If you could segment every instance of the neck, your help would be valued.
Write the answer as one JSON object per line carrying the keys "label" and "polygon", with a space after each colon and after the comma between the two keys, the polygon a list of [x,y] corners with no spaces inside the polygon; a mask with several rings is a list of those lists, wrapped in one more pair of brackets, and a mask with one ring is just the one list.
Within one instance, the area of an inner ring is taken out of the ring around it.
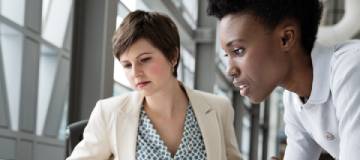
{"label": "neck", "polygon": [[311,58],[310,54],[304,53],[299,53],[297,54],[293,54],[292,58],[291,59],[292,63],[291,68],[289,74],[286,79],[287,79],[283,85],[281,86],[285,89],[295,93],[299,96],[302,97],[310,97],[311,92],[312,88],[313,74],[313,70]]}
{"label": "neck", "polygon": [[180,111],[186,111],[186,108],[188,104],[188,102],[186,94],[182,89],[180,85],[176,79],[173,80],[175,81],[172,81],[167,84],[159,91],[155,94],[150,96],[146,96],[144,106],[146,111],[162,117],[166,117],[168,118],[173,117],[177,114],[182,112]]}

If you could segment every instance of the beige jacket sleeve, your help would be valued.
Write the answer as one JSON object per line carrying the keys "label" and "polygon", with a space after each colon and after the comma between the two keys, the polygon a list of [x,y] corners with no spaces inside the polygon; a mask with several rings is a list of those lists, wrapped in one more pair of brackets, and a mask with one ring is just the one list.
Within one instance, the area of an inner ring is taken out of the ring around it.
{"label": "beige jacket sleeve", "polygon": [[102,112],[101,101],[98,101],[95,107],[92,112],[87,125],[84,130],[83,136],[83,140],[75,147],[70,157],[69,157],[65,160],[100,160],[109,159],[111,156],[111,149],[108,138],[107,133],[108,133],[107,129],[107,125]]}

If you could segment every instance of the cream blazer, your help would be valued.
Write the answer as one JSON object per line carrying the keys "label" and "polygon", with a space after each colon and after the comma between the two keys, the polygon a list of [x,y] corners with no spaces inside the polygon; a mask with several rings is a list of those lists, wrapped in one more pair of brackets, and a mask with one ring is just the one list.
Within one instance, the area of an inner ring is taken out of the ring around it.
{"label": "cream blazer", "polygon": [[[102,160],[106,159],[125,160],[135,160],[137,135],[138,131],[139,114],[144,97],[137,92],[132,92],[127,94],[98,101],[91,114],[88,124],[85,129],[83,134],[84,138],[74,149],[71,155],[67,160]],[[190,89],[185,87],[186,92],[192,105],[197,121],[201,130],[206,150],[207,160],[236,160],[240,159],[240,155],[237,142],[235,135],[233,126],[234,112],[231,103],[225,98],[203,92]]]}

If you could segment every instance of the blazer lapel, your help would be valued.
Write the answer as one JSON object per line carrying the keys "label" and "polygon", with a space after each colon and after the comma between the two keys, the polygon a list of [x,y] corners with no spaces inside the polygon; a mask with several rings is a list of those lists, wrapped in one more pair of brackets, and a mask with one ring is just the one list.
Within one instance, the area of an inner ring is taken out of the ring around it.
{"label": "blazer lapel", "polygon": [[140,93],[135,92],[129,96],[129,102],[124,104],[123,108],[117,117],[116,123],[116,132],[115,130],[116,135],[114,135],[116,138],[116,143],[118,154],[120,160],[135,160],[136,146],[137,137],[138,129],[139,115],[142,103],[144,97],[139,94]]}
{"label": "blazer lapel", "polygon": [[216,111],[213,110],[207,103],[203,101],[203,98],[199,95],[195,93],[191,89],[184,87],[185,88],[191,104],[193,107],[196,117],[198,123],[203,137],[207,155],[207,159],[210,160],[217,160],[221,159],[220,152],[221,154],[221,140],[220,142],[221,137],[219,131],[220,133],[219,123],[216,115]]}

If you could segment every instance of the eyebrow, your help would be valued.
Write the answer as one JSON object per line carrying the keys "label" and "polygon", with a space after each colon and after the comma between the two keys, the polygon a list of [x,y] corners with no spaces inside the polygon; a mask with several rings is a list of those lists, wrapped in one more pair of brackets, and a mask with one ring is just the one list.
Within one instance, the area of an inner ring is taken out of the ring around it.
{"label": "eyebrow", "polygon": [[[141,56],[149,54],[151,54],[153,53],[145,52],[143,53],[142,53],[135,57],[135,59],[137,59]],[[123,63],[127,61],[127,60],[123,61],[120,61],[120,63]]]}
{"label": "eyebrow", "polygon": [[226,47],[232,46],[231,45],[235,42],[243,42],[246,40],[242,39],[235,39],[233,40],[229,41],[231,42],[226,43]]}

